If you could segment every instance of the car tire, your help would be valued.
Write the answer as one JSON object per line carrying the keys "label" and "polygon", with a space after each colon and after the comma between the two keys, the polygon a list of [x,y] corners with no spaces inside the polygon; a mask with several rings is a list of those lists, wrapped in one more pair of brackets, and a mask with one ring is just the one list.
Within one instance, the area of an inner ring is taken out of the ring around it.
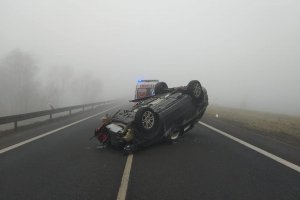
{"label": "car tire", "polygon": [[167,84],[164,82],[158,82],[155,86],[154,91],[156,96],[157,95],[165,93],[168,88]]}
{"label": "car tire", "polygon": [[136,126],[138,130],[136,133],[137,138],[140,139],[144,139],[148,140],[152,139],[158,134],[159,122],[159,118],[157,114],[151,108],[147,107],[143,107],[138,110],[135,116],[135,120]]}
{"label": "car tire", "polygon": [[201,99],[203,95],[202,87],[199,81],[195,80],[193,80],[189,82],[187,86],[187,90],[189,94],[190,95],[191,95],[193,99],[197,101]]}
{"label": "car tire", "polygon": [[177,142],[179,138],[183,135],[183,129],[181,128],[182,129],[177,129],[173,131],[166,137],[166,141],[168,144],[172,144]]}

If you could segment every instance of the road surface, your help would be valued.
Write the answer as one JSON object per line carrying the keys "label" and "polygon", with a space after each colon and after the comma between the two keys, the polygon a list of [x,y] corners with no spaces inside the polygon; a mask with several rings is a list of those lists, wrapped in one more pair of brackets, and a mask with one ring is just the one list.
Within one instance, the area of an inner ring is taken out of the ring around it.
{"label": "road surface", "polygon": [[[117,198],[130,200],[183,199],[290,199],[300,200],[300,172],[293,169],[215,131],[201,124],[197,124],[193,129],[177,142],[173,144],[161,143],[138,152],[130,158],[132,162],[118,150],[112,149],[97,149],[97,140],[88,140],[93,134],[94,129],[99,123],[99,119],[107,113],[114,113],[119,108],[108,105],[91,112],[87,112],[22,131],[0,137],[0,200],[20,199],[24,200],[43,199],[101,199],[116,200]],[[245,130],[224,122],[220,119],[215,119],[203,117],[202,122],[266,151],[299,167],[300,163],[300,148],[279,142],[271,138],[257,134],[249,130]],[[124,171],[127,161],[128,167]]]}

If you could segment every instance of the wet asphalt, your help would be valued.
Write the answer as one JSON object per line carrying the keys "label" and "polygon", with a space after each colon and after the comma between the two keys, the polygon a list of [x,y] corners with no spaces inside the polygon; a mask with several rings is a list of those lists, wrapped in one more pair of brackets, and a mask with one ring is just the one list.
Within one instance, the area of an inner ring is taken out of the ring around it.
{"label": "wet asphalt", "polygon": [[[175,143],[171,144],[161,143],[136,152],[133,156],[133,161],[130,174],[126,199],[148,200],[163,199],[279,199],[300,199],[300,173],[293,170],[217,133],[199,124]],[[4,153],[0,155],[0,199],[6,200],[13,199],[106,199],[116,200],[123,172],[127,157],[120,151],[116,149],[97,149],[97,140],[88,140],[93,134],[94,128],[98,126],[100,117],[105,113],[72,126],[45,137]],[[202,121],[296,164],[299,165],[300,147],[291,146],[248,130],[241,129],[218,119],[212,119],[204,117]],[[68,118],[41,125],[37,127],[0,137],[0,149],[60,127],[64,125],[109,108],[108,106],[88,113],[84,113]],[[109,111],[113,113],[116,109]]]}

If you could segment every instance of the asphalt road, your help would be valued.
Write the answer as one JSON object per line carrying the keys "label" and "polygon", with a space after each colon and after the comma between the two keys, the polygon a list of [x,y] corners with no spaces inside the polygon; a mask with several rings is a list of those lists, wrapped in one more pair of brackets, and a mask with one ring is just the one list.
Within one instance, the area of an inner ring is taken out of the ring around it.
{"label": "asphalt road", "polygon": [[[131,167],[126,197],[127,200],[134,199],[140,200],[175,199],[300,199],[300,173],[234,141],[202,125],[199,124],[176,143],[172,144],[161,143],[140,151],[133,155],[133,161]],[[117,150],[111,149],[97,149],[97,140],[89,141],[94,129],[99,123],[99,119],[104,113],[100,114],[31,142],[4,152],[0,154],[0,199],[6,200],[15,199],[73,199],[107,199],[116,200],[119,190],[127,157]],[[204,117],[202,121],[293,163],[300,166],[300,147],[291,146],[254,133],[249,130],[244,130],[225,123],[218,119],[210,119]],[[63,120],[57,121],[11,135],[0,136],[0,151],[13,145],[66,125],[108,109],[113,106],[106,106],[96,111],[80,114]],[[113,112],[118,108],[113,108],[109,112]]]}

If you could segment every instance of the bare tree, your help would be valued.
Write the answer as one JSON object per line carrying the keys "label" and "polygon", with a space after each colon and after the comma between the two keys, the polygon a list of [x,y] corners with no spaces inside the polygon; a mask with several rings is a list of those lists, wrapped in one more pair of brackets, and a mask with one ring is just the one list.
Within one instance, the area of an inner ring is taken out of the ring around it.
{"label": "bare tree", "polygon": [[72,83],[73,92],[77,99],[81,103],[86,103],[98,101],[100,100],[101,89],[102,91],[101,84],[102,86],[100,79],[95,78],[93,74],[88,72],[84,72],[86,73],[81,74],[77,77],[73,79],[73,85]]}
{"label": "bare tree", "polygon": [[43,96],[45,96],[48,103],[57,107],[65,106],[65,100],[68,99],[70,85],[73,79],[74,70],[69,66],[61,65],[55,65],[57,66],[52,66],[46,73],[45,80],[45,84],[43,92]]}
{"label": "bare tree", "polygon": [[83,71],[75,70],[69,66],[62,65],[53,66],[47,73],[45,89],[43,90],[45,94],[47,101],[51,104],[57,107],[67,106],[71,105],[87,103],[99,101],[99,99],[101,88],[101,81],[95,77],[95,75],[88,71]]}
{"label": "bare tree", "polygon": [[38,85],[36,79],[36,73],[38,68],[35,62],[32,57],[28,54],[19,50],[14,50],[7,55],[2,61],[0,65],[1,78],[0,85],[1,85],[0,90],[1,98],[0,103],[1,115],[14,114],[28,112],[32,111],[37,109],[37,105],[40,105],[35,103],[40,101],[38,90]]}
{"label": "bare tree", "polygon": [[50,104],[53,108],[78,104],[94,102],[101,100],[101,82],[93,73],[86,71],[75,71],[72,67],[63,65],[58,65],[51,68],[47,71],[43,71],[43,85],[37,81],[38,70],[39,70],[32,56],[19,50],[14,50],[7,55],[0,63],[0,116],[30,112],[43,109],[49,109]]}

